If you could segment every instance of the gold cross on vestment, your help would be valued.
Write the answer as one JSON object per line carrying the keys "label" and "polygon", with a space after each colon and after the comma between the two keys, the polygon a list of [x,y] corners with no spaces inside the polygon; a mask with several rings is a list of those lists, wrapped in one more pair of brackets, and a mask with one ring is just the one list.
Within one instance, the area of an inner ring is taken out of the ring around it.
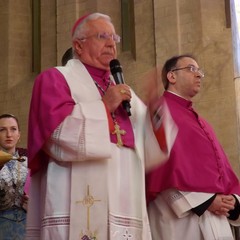
{"label": "gold cross on vestment", "polygon": [[87,207],[87,229],[89,232],[90,228],[90,210],[91,206],[93,206],[95,202],[100,201],[102,200],[93,199],[95,198],[91,195],[90,196],[89,184],[87,187],[87,195],[83,198],[85,199],[75,202],[78,203],[82,203],[83,206]]}
{"label": "gold cross on vestment", "polygon": [[115,129],[112,133],[112,134],[116,134],[117,140],[117,146],[119,147],[123,146],[123,144],[122,140],[121,135],[125,135],[126,133],[126,131],[125,130],[121,130],[120,127],[116,121],[114,124],[114,127]]}

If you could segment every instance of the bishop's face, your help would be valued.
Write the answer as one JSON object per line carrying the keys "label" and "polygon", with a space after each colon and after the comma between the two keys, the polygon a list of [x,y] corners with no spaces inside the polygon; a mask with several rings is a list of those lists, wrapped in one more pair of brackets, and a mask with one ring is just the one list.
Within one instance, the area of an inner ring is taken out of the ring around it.
{"label": "bishop's face", "polygon": [[81,40],[77,39],[74,43],[76,51],[80,58],[82,62],[95,67],[106,70],[109,70],[109,64],[112,59],[116,58],[117,54],[116,45],[116,35],[114,27],[112,24],[104,19],[98,18],[100,19],[92,20],[86,23],[88,28],[87,32],[86,37]]}

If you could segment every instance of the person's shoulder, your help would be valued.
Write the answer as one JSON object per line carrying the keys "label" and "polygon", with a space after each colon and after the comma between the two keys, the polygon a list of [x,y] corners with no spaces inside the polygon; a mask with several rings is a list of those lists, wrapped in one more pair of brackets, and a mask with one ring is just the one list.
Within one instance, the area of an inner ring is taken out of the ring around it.
{"label": "person's shoulder", "polygon": [[54,92],[58,92],[62,89],[65,93],[65,91],[69,91],[69,88],[66,80],[64,75],[58,68],[54,67],[52,68],[50,68],[40,73],[35,79],[33,89],[34,93],[32,94],[37,94],[38,96],[38,93],[40,90],[51,93],[53,96]]}
{"label": "person's shoulder", "polygon": [[46,69],[41,72],[37,75],[37,78],[50,75],[60,74],[59,69],[58,71],[58,67],[53,67]]}
{"label": "person's shoulder", "polygon": [[44,84],[46,82],[47,84],[52,83],[56,81],[61,81],[61,79],[64,80],[64,77],[60,70],[59,72],[59,70],[58,67],[53,67],[49,68],[43,71],[37,75],[35,81],[35,85],[40,83]]}

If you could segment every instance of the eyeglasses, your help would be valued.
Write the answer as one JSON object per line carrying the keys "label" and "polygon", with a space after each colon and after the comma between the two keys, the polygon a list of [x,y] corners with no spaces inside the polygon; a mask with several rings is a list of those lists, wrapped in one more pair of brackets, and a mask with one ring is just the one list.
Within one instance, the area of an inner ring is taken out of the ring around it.
{"label": "eyeglasses", "polygon": [[170,71],[174,72],[175,71],[187,69],[191,72],[195,73],[199,73],[201,76],[201,78],[204,78],[205,75],[202,69],[198,68],[194,66],[186,66],[188,67],[177,68]]}
{"label": "eyeglasses", "polygon": [[119,43],[121,41],[121,37],[120,36],[116,34],[102,33],[99,33],[85,37],[79,39],[82,40],[83,40],[93,37],[95,37],[100,40],[107,40],[112,39],[115,43]]}

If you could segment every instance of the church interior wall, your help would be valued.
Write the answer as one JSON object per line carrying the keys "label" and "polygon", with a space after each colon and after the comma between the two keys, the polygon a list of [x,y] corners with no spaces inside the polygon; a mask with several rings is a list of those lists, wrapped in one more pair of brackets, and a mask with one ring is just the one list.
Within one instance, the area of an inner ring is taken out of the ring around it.
{"label": "church interior wall", "polygon": [[[226,25],[225,0],[135,0],[133,16],[135,36],[135,53],[122,51],[121,46],[118,46],[118,58],[122,64],[125,80],[136,92],[139,96],[144,97],[145,93],[145,88],[150,72],[157,67],[161,68],[165,60],[174,55],[185,53],[191,53],[198,59],[198,63],[205,70],[205,76],[200,94],[194,100],[194,106],[201,115],[208,120],[215,130],[234,167],[235,171],[239,174],[239,165],[238,126],[236,114],[236,96],[233,78],[233,55],[231,29]],[[9,112],[18,116],[22,127],[22,135],[21,146],[26,146],[27,138],[27,123],[32,84],[37,73],[32,71],[32,20],[31,0],[23,0],[19,1],[11,0],[0,2],[0,30],[2,34],[0,48],[2,63],[0,67],[0,113]],[[121,27],[120,0],[87,0],[58,0],[52,1],[42,0],[40,12],[41,20],[41,45],[40,49],[41,63],[40,69],[43,70],[60,63],[62,55],[71,44],[71,28],[77,18],[85,13],[97,11],[110,15],[116,27],[116,31],[121,35]],[[161,90],[161,82],[159,77],[158,83]]]}

